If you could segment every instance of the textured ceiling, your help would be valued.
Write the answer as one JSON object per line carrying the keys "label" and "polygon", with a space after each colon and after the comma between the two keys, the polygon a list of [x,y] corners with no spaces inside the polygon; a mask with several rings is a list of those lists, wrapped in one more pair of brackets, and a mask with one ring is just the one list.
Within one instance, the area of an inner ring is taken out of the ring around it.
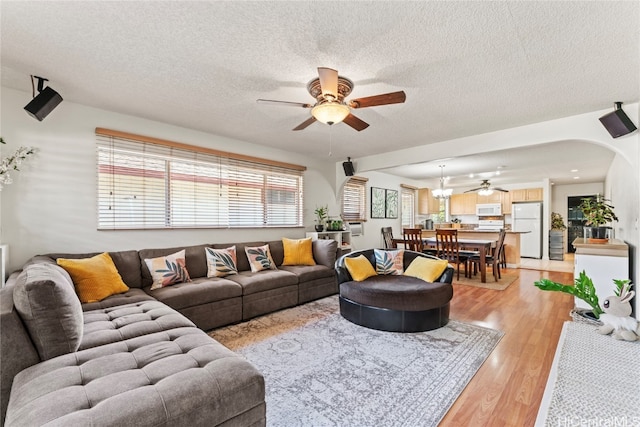
{"label": "textured ceiling", "polygon": [[[327,159],[330,139],[333,158],[359,157],[609,108],[613,101],[636,102],[640,99],[640,2],[430,2],[287,2],[283,1],[241,2],[91,2],[49,2],[1,1],[1,57],[3,86],[30,91],[29,74],[42,75],[66,100]],[[355,114],[371,126],[360,133],[341,123],[332,127],[316,123],[297,133],[290,130],[309,117],[309,109],[256,104],[258,98],[303,102],[314,102],[305,89],[308,81],[317,76],[317,66],[333,67],[356,84],[349,99],[402,90],[407,93],[407,103],[356,110]]]}

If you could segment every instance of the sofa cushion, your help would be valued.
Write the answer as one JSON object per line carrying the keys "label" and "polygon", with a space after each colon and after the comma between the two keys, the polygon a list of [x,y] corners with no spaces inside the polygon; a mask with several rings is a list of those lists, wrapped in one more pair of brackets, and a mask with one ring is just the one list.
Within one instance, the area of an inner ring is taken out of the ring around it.
{"label": "sofa cushion", "polygon": [[235,275],[224,278],[206,278],[206,277],[195,279],[191,282],[183,283],[151,291],[149,288],[146,288],[153,297],[162,302],[177,310],[181,310],[185,308],[206,304],[212,302],[238,297],[242,296],[242,287],[237,283],[228,279],[237,275]]}
{"label": "sofa cushion", "polygon": [[301,239],[293,239],[283,238],[284,258],[282,265],[304,265],[311,266],[316,264],[313,257],[312,244],[311,238]]}
{"label": "sofa cushion", "polygon": [[275,289],[298,284],[298,277],[292,272],[281,270],[267,270],[255,273],[245,271],[233,276],[228,276],[228,280],[234,281],[242,286],[243,295],[247,295],[269,290]]}
{"label": "sofa cushion", "polygon": [[392,250],[373,249],[376,262],[376,273],[381,274],[400,275],[404,273],[403,261],[404,257],[404,249]]}
{"label": "sofa cushion", "polygon": [[322,265],[304,266],[305,265],[285,266],[283,265],[278,269],[287,271],[295,274],[298,278],[299,283],[312,281],[318,279],[329,278],[335,275],[335,271]]}
{"label": "sofa cushion", "polygon": [[273,270],[277,269],[276,265],[272,257],[270,251],[269,246],[267,243],[266,245],[257,247],[251,247],[245,246],[245,250],[249,263],[251,272],[259,272],[265,270]]}
{"label": "sofa cushion", "polygon": [[241,356],[235,354],[196,328],[188,327],[159,332],[81,351],[43,362],[22,371],[15,377],[4,427],[45,425],[56,426],[175,426],[218,425],[251,409],[264,407],[264,380],[261,374]]}
{"label": "sofa cushion", "polygon": [[[142,278],[140,266],[140,261],[137,250],[129,250],[127,251],[108,252],[120,275],[125,284],[130,287],[141,288],[142,286]],[[100,252],[94,252],[92,253],[76,254],[62,253],[53,253],[45,255],[47,257],[55,261],[59,258],[74,259],[90,258],[100,254]],[[37,256],[32,259],[42,258],[44,256]]]}
{"label": "sofa cushion", "polygon": [[346,258],[344,261],[347,269],[353,280],[358,281],[362,281],[377,274],[370,262],[364,255],[360,255],[353,258]]}
{"label": "sofa cushion", "polygon": [[21,272],[16,281],[13,298],[15,306],[27,328],[41,359],[46,360],[57,356],[75,351],[79,348],[83,332],[83,317],[81,305],[69,276],[62,268],[50,263],[36,263],[28,266]]}
{"label": "sofa cushion", "polygon": [[129,339],[140,336],[182,327],[195,327],[192,322],[173,309],[158,301],[144,301],[135,303],[84,312],[84,330],[79,350],[83,350],[89,348]]}
{"label": "sofa cushion", "polygon": [[207,273],[207,277],[222,277],[233,274],[237,274],[237,261],[236,248],[235,245],[230,247],[222,249],[209,248],[205,248],[208,269]]}
{"label": "sofa cushion", "polygon": [[337,241],[330,239],[319,239],[312,242],[312,247],[314,259],[317,264],[323,265],[333,270],[336,260],[337,252]]}
{"label": "sofa cushion", "polygon": [[109,254],[105,252],[90,258],[76,259],[57,258],[57,263],[67,271],[71,277],[80,301],[84,303],[99,301],[109,296],[125,292],[129,289],[122,279]]}
{"label": "sofa cushion", "polygon": [[141,289],[135,288],[131,288],[126,292],[108,297],[98,302],[86,303],[82,303],[82,311],[88,311],[112,307],[122,305],[146,301],[153,301],[157,300]]}
{"label": "sofa cushion", "polygon": [[202,245],[157,249],[143,249],[138,252],[139,259],[138,262],[141,270],[142,278],[142,287],[144,288],[152,285],[153,280],[144,259],[150,259],[169,255],[184,249],[185,251],[186,268],[191,278],[206,277],[207,273],[207,266],[205,252],[204,248],[211,245]]}
{"label": "sofa cushion", "polygon": [[439,278],[448,266],[447,260],[437,260],[420,257],[416,257],[411,263],[404,273],[404,275],[418,278],[428,282],[432,282]]}
{"label": "sofa cushion", "polygon": [[185,249],[165,256],[154,258],[145,258],[144,261],[151,275],[153,282],[151,286],[151,290],[159,289],[173,284],[187,282],[191,281],[189,274],[186,268],[185,253]]}

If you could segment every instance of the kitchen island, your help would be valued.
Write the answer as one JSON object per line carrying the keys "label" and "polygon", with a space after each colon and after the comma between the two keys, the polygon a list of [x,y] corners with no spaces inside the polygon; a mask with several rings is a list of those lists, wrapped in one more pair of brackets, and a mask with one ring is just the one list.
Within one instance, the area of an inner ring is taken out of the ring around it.
{"label": "kitchen island", "polygon": [[[509,268],[519,268],[521,263],[520,258],[520,235],[528,232],[524,232],[507,230],[505,238],[505,254],[507,266]],[[457,233],[459,239],[477,239],[498,240],[499,232],[491,230],[474,230],[459,228]],[[422,237],[435,237],[435,230],[422,230]]]}

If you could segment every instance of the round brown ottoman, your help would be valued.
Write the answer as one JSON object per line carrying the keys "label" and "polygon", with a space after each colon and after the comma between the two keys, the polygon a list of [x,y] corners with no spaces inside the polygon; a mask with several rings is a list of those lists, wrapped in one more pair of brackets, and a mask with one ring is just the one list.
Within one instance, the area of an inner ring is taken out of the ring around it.
{"label": "round brown ottoman", "polygon": [[339,298],[341,315],[348,320],[356,324],[373,329],[397,332],[417,332],[435,329],[448,324],[450,301],[453,295],[453,289],[450,283],[437,282],[431,283],[412,277],[396,275],[380,275],[372,277],[360,282],[348,281],[340,284],[340,293]]}

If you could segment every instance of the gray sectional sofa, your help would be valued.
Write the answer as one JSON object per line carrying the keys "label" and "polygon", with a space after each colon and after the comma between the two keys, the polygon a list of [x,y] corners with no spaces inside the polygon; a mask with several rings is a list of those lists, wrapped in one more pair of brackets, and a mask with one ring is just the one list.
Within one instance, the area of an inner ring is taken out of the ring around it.
{"label": "gray sectional sofa", "polygon": [[[56,264],[56,258],[86,258],[96,254],[52,254],[31,258],[20,272],[13,273],[0,293],[1,360],[0,388],[2,426],[130,425],[143,426],[265,426],[265,388],[263,376],[247,361],[211,338],[203,331],[233,323],[337,293],[338,289],[334,266],[338,244],[330,240],[313,241],[314,266],[283,266],[284,251],[282,241],[206,245],[109,253],[128,290],[98,302],[81,304],[68,273]],[[150,291],[152,280],[144,259],[168,255],[186,249],[186,266],[192,281]],[[238,274],[221,278],[207,278],[205,247],[225,248],[236,245]],[[251,273],[244,246],[261,246],[267,243],[278,269]]]}

